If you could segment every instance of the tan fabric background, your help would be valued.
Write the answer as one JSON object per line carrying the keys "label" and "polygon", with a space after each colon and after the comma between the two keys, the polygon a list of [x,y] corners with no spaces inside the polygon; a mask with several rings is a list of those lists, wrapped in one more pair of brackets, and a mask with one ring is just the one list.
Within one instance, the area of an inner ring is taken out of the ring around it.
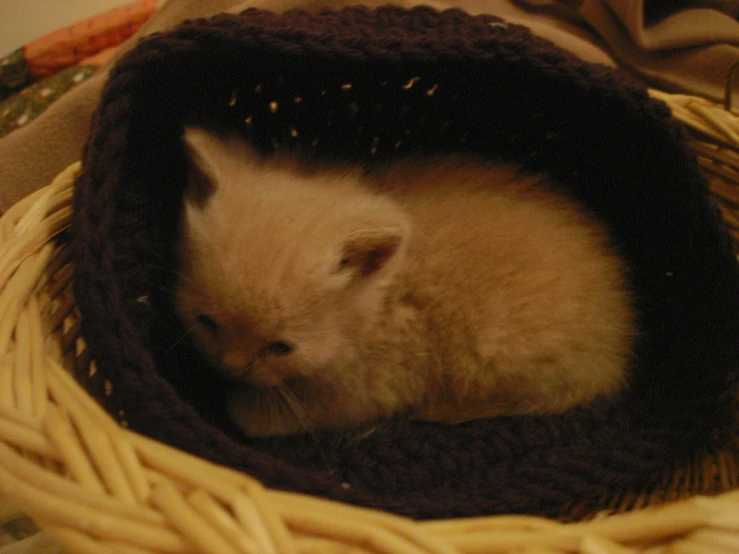
{"label": "tan fabric background", "polygon": [[[703,0],[675,2],[682,8],[665,14],[658,21],[647,21],[644,16],[647,0],[584,0],[577,10],[578,15],[597,32],[615,58],[622,64],[640,75],[651,84],[667,90],[702,96],[722,102],[727,77],[731,66],[739,62],[739,22],[727,13],[714,9],[705,8]],[[735,105],[739,103],[739,82],[736,83],[733,99]]]}

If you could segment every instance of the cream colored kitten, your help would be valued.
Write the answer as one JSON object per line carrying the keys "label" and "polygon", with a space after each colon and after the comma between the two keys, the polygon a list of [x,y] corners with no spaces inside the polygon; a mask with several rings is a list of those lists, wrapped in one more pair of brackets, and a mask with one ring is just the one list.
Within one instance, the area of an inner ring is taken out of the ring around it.
{"label": "cream colored kitten", "polygon": [[286,434],[318,428],[342,428],[404,412],[420,418],[452,423],[496,415],[558,412],[618,391],[624,385],[634,332],[634,316],[625,283],[623,265],[611,250],[601,227],[536,177],[517,175],[515,167],[454,157],[433,161],[404,162],[365,174],[346,168],[317,168],[283,154],[261,158],[240,138],[219,138],[201,129],[187,128],[184,141],[194,166],[184,204],[178,310],[197,344],[233,382],[227,408],[234,421],[249,436]]}

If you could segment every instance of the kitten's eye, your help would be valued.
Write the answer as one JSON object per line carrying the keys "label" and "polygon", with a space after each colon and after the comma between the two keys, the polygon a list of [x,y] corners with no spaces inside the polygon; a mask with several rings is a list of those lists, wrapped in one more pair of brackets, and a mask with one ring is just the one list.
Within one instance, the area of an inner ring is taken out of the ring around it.
{"label": "kitten's eye", "polygon": [[219,330],[219,326],[217,322],[211,317],[205,314],[199,314],[196,318],[197,322],[204,327],[208,331],[213,334],[217,334]]}
{"label": "kitten's eye", "polygon": [[283,341],[276,341],[271,343],[264,347],[262,351],[264,355],[284,356],[292,352],[294,348],[289,344]]}

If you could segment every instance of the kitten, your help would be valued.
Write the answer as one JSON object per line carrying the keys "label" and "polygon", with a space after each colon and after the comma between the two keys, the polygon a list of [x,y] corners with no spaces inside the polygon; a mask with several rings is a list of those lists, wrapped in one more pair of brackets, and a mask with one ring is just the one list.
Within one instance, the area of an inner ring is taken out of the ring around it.
{"label": "kitten", "polygon": [[184,203],[177,308],[196,344],[233,383],[227,403],[231,418],[249,437],[287,434],[319,428],[344,428],[405,412],[417,418],[453,423],[505,414],[554,413],[618,392],[624,385],[636,326],[622,263],[611,249],[604,229],[540,177],[522,175],[513,166],[451,156],[435,160],[410,160],[367,172],[345,167],[319,167],[282,152],[262,158],[242,139],[187,127],[184,140],[192,165]]}

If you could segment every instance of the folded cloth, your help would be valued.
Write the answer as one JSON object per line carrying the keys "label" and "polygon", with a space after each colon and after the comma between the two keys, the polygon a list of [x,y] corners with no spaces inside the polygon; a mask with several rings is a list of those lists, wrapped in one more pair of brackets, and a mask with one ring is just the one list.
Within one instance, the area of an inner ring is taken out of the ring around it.
{"label": "folded cloth", "polygon": [[[594,32],[621,66],[640,76],[653,86],[669,91],[701,96],[717,101],[723,101],[730,68],[739,62],[739,5],[735,2],[720,0],[684,0],[668,2],[660,0],[520,0],[531,9],[556,11],[560,18],[571,21],[576,17],[581,18],[581,26]],[[739,82],[733,88],[733,105],[739,105]]]}
{"label": "folded cloth", "polygon": [[[72,236],[76,293],[85,336],[99,371],[77,377],[108,410],[132,429],[214,461],[248,471],[268,485],[325,496],[418,517],[443,517],[489,513],[567,514],[571,504],[607,498],[617,490],[657,483],[673,463],[694,455],[729,418],[739,376],[739,273],[727,234],[709,197],[696,159],[665,106],[614,69],[586,63],[516,25],[492,16],[471,16],[457,10],[383,8],[376,10],[355,7],[340,11],[291,11],[281,15],[255,9],[187,22],[169,32],[149,37],[126,55],[111,72],[94,119],[75,196]],[[167,340],[168,333],[182,339],[163,291],[172,290],[173,258],[187,165],[180,139],[185,119],[243,122],[248,119],[255,146],[269,149],[274,142],[297,140],[317,156],[363,163],[419,153],[434,155],[455,151],[517,162],[532,170],[547,172],[606,223],[630,267],[641,327],[627,393],[617,402],[599,402],[558,416],[497,418],[452,427],[425,422],[392,421],[365,435],[345,440],[330,433],[251,441],[236,437],[223,421],[218,383],[205,371],[187,340]]]}

